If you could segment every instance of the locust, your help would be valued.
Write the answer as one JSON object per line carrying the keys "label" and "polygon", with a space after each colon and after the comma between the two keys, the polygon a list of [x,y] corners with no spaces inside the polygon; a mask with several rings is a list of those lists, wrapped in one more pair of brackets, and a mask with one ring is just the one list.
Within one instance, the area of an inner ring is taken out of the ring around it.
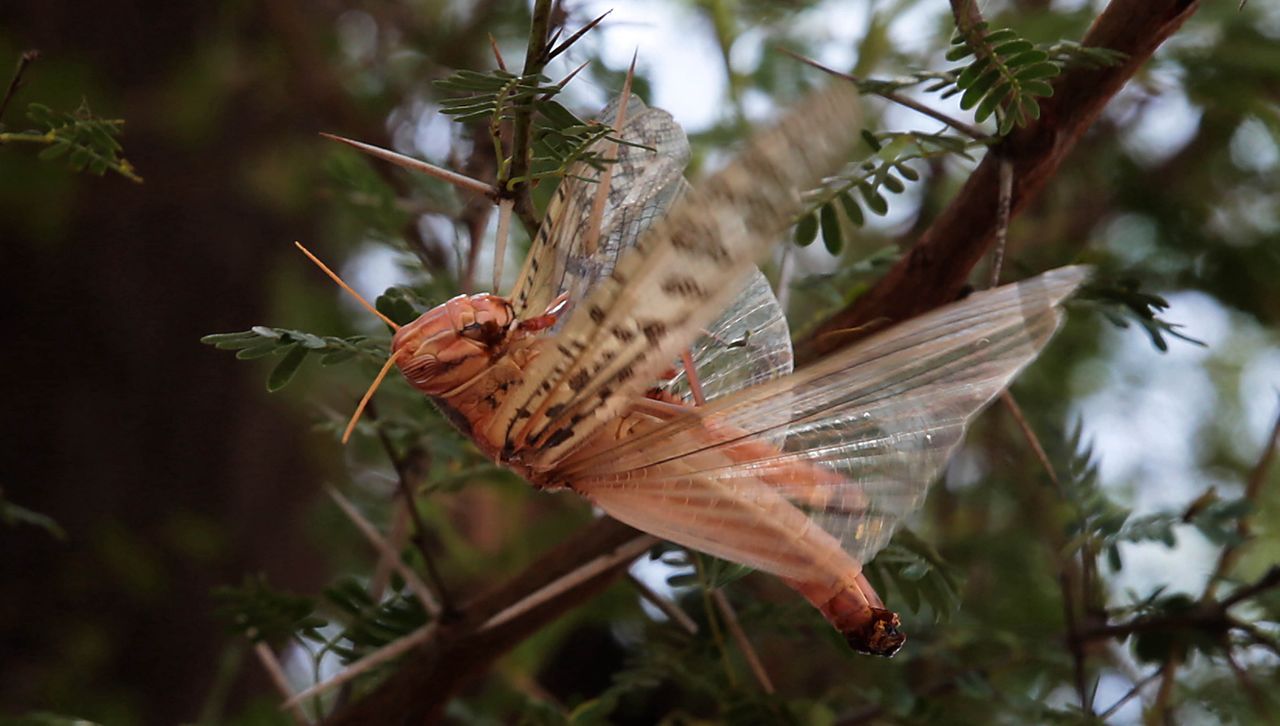
{"label": "locust", "polygon": [[751,137],[732,161],[694,188],[682,176],[690,154],[687,138],[669,114],[624,92],[600,116],[616,122],[616,139],[597,141],[611,162],[601,168],[578,162],[558,185],[511,292],[458,295],[395,330],[389,358],[372,389],[393,366],[485,454],[543,490],[572,490],[612,517],[657,537],[777,576],[812,604],[857,652],[890,657],[906,642],[901,623],[863,576],[863,566],[888,543],[896,527],[919,506],[973,419],[1041,351],[1063,320],[1061,304],[1088,275],[1083,267],[1066,267],[985,291],[868,336],[802,370],[793,371],[787,319],[756,264],[804,210],[802,195],[846,164],[858,137],[859,99],[853,85],[835,84],[808,95],[770,128]]}

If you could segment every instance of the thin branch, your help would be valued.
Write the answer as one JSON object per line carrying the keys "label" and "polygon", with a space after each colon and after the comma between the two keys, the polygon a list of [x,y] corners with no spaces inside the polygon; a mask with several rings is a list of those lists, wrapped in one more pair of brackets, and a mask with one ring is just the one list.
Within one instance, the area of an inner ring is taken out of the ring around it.
{"label": "thin branch", "polygon": [[604,553],[572,571],[564,576],[549,583],[494,615],[485,622],[481,630],[493,629],[507,622],[573,588],[621,564],[630,562],[657,543],[657,539],[646,535],[634,539],[620,546],[611,552]]}
{"label": "thin branch", "polygon": [[691,635],[697,634],[698,630],[697,624],[675,603],[656,592],[633,574],[629,573],[626,578],[631,586],[636,589],[643,599],[647,601]]}
{"label": "thin branch", "polygon": [[[529,179],[530,173],[533,109],[531,104],[521,104],[515,110],[513,124],[512,154],[510,163],[502,166],[498,185],[500,194],[515,199],[515,212],[532,234],[537,228],[537,217],[532,208]],[[526,77],[536,76],[541,73],[547,61],[547,36],[550,25],[552,5],[551,0],[536,0],[533,7],[526,55],[522,75]],[[511,180],[518,180],[512,185]]]}
{"label": "thin branch", "polygon": [[40,51],[32,49],[23,52],[19,58],[12,78],[0,103],[0,122],[4,121],[3,116],[9,104],[21,85],[22,79],[29,65],[40,57]]}
{"label": "thin branch", "polygon": [[1224,654],[1225,659],[1241,687],[1245,692],[1258,715],[1264,717],[1269,716],[1270,710],[1264,697],[1246,671],[1239,663],[1229,648]]}
{"label": "thin branch", "polygon": [[757,652],[751,643],[742,627],[734,609],[721,589],[713,589],[712,594],[713,600],[724,619],[726,625],[742,653],[749,667],[765,693],[774,694],[776,690]]}
{"label": "thin branch", "polygon": [[316,696],[342,685],[432,639],[437,631],[438,623],[432,622],[350,664],[342,671],[329,680],[318,683],[294,695],[283,704],[282,708],[292,709],[305,700]]}
{"label": "thin branch", "polygon": [[455,611],[449,593],[435,564],[426,539],[426,528],[417,507],[412,484],[413,475],[408,462],[399,456],[383,428],[377,424],[376,411],[371,401],[366,415],[375,423],[374,427],[381,445],[396,471],[398,490],[403,499],[404,505],[413,523],[413,533],[411,537],[423,560],[427,576],[438,595],[440,608],[439,614],[443,617],[450,617]]}
{"label": "thin branch", "polygon": [[1007,390],[1001,394],[1001,401],[1014,419],[1022,434],[1026,439],[1037,459],[1056,488],[1061,492],[1061,483],[1040,441],[1011,393]]}
{"label": "thin branch", "polygon": [[780,51],[793,58],[833,76],[850,81],[862,91],[876,95],[932,118],[978,141],[987,140],[991,137],[980,129],[927,106],[911,98],[893,91],[872,89],[863,91],[866,85],[865,80],[857,76],[838,71],[784,47],[778,47]]}
{"label": "thin branch", "polygon": [[1136,696],[1140,695],[1142,690],[1160,677],[1165,669],[1161,668],[1151,674],[1136,682],[1130,690],[1123,696],[1118,699],[1114,704],[1098,715],[1098,721],[1104,723],[1122,707]]}
{"label": "thin branch", "polygon": [[[1214,569],[1208,581],[1202,600],[1208,600],[1213,598],[1220,582],[1230,573],[1239,557],[1240,547],[1250,536],[1250,524],[1248,515],[1241,517],[1237,523],[1237,542],[1224,545]],[[1256,503],[1262,486],[1265,481],[1278,444],[1280,440],[1280,414],[1278,412],[1268,440],[1246,483],[1244,499],[1251,503]]]}

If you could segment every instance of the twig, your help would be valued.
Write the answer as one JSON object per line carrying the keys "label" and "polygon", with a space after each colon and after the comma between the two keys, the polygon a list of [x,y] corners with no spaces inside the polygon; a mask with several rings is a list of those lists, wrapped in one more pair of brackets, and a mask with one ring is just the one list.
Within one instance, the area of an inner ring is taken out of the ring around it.
{"label": "twig", "polygon": [[799,61],[836,77],[850,81],[862,91],[876,95],[932,118],[978,141],[985,141],[991,137],[980,129],[927,106],[906,96],[893,91],[872,89],[864,90],[866,84],[865,80],[857,76],[832,69],[816,61],[784,47],[778,47],[781,52]]}
{"label": "twig", "polygon": [[12,78],[0,103],[0,122],[2,122],[4,113],[12,99],[21,85],[22,78],[29,65],[40,57],[40,51],[32,49],[23,52],[19,58]]}
{"label": "twig", "polygon": [[1151,683],[1160,677],[1163,672],[1162,667],[1151,674],[1134,683],[1133,687],[1123,696],[1118,699],[1114,704],[1098,715],[1097,720],[1104,723],[1122,707],[1136,696],[1140,695],[1142,690]]}
{"label": "twig", "polygon": [[751,643],[742,627],[735,611],[721,589],[713,589],[712,598],[724,619],[726,625],[742,653],[747,663],[764,692],[768,694],[775,694],[775,688],[757,652]]}
{"label": "twig", "polygon": [[1236,659],[1230,649],[1224,651],[1224,657],[1240,685],[1247,695],[1259,716],[1268,716],[1270,711],[1265,699],[1245,670]]}
{"label": "twig", "polygon": [[[512,156],[509,164],[501,165],[498,183],[500,195],[514,199],[514,211],[531,233],[538,228],[537,216],[532,207],[529,181],[533,110],[531,104],[520,104],[515,110],[513,122]],[[552,7],[551,0],[535,0],[532,11],[530,30],[524,66],[522,73],[524,77],[536,76],[541,73],[547,61],[547,39]]]}
{"label": "twig", "polygon": [[1173,726],[1173,707],[1170,702],[1176,682],[1176,674],[1181,662],[1180,658],[1175,652],[1171,652],[1163,667],[1158,692],[1151,708],[1151,716],[1155,723],[1162,723],[1168,726]]}
{"label": "twig", "polygon": [[286,700],[287,709],[297,724],[311,724],[310,720],[303,711],[297,701],[287,677],[279,661],[274,652],[266,643],[260,642],[254,644],[254,652],[275,687]]}
{"label": "twig", "polygon": [[374,427],[381,445],[396,471],[398,490],[402,497],[407,511],[413,523],[413,531],[412,538],[423,559],[427,576],[438,595],[440,608],[439,614],[442,618],[452,616],[455,612],[451,598],[440,574],[436,567],[425,536],[426,531],[425,526],[417,507],[411,482],[412,476],[407,462],[397,455],[391,441],[381,426],[376,425],[377,419],[376,411],[371,400],[367,413],[369,419],[376,423]]}
{"label": "twig", "polygon": [[658,609],[672,621],[676,623],[692,636],[698,632],[698,626],[678,605],[653,590],[641,580],[629,572],[626,579],[637,591],[641,597]]}
{"label": "twig", "polygon": [[1011,207],[1013,176],[1013,165],[1008,159],[1002,158],[999,165],[999,191],[997,217],[996,238],[992,262],[989,287],[995,288],[999,282],[1006,246]]}
{"label": "twig", "polygon": [[[1250,525],[1248,515],[1240,518],[1237,523],[1238,542],[1225,544],[1206,586],[1202,600],[1208,601],[1214,597],[1219,583],[1229,574],[1239,556],[1240,545],[1250,537]],[[1246,483],[1244,495],[1245,500],[1251,503],[1256,502],[1276,451],[1277,445],[1280,441],[1280,413],[1278,413],[1272,428],[1270,436]]]}
{"label": "twig", "polygon": [[330,679],[314,685],[294,695],[283,704],[282,708],[295,708],[302,701],[333,689],[373,669],[430,640],[434,635],[438,627],[437,622],[432,622],[348,665],[347,668]]}
{"label": "twig", "polygon": [[404,577],[407,585],[415,594],[427,612],[434,618],[440,614],[441,608],[433,595],[415,572],[404,563],[399,554],[378,532],[374,526],[360,513],[350,501],[334,488],[326,487],[327,491],[339,507],[365,536],[385,560],[391,563],[392,567]]}
{"label": "twig", "polygon": [[1034,454],[1042,466],[1055,487],[1061,490],[1061,483],[1040,441],[1026,419],[1024,414],[1011,393],[1007,390],[1001,394],[1001,401],[1009,412],[1030,446]]}

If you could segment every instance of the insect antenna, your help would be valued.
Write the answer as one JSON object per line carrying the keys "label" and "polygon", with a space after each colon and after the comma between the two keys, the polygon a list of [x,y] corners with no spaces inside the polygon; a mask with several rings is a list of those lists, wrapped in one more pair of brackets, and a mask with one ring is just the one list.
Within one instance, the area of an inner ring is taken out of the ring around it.
{"label": "insect antenna", "polygon": [[370,312],[396,331],[400,330],[400,326],[378,310],[344,281],[333,271],[299,242],[295,241],[295,246],[345,291],[353,297]]}
{"label": "insect antenna", "polygon": [[[370,312],[396,331],[400,330],[400,326],[378,310],[331,269],[299,242],[295,240],[295,246],[345,291],[353,297]],[[400,354],[396,352],[391,354],[370,386],[363,396],[345,429],[341,440],[343,444],[347,443],[356,425],[374,393],[383,381]]]}

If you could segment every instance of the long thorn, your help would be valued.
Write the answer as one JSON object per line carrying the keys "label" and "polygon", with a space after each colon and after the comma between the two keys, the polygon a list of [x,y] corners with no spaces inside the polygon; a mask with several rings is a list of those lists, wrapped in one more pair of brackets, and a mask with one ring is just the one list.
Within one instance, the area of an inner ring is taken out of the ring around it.
{"label": "long thorn", "polygon": [[431,639],[436,631],[437,625],[432,622],[350,664],[347,668],[329,680],[314,685],[298,693],[283,704],[282,708],[292,708],[302,701],[328,691],[353,679]]}
{"label": "long thorn", "polygon": [[500,294],[502,277],[511,218],[514,207],[514,199],[502,199],[499,203],[498,225],[495,237],[494,259],[493,266],[493,283],[492,290],[494,294]]}
{"label": "long thorn", "polygon": [[295,246],[345,291],[353,297],[364,307],[394,330],[398,331],[400,326],[383,314],[344,281],[331,269],[299,242],[295,240]]}
{"label": "long thorn", "polygon": [[593,29],[607,17],[614,10],[610,9],[591,21],[561,43],[548,53],[546,60],[549,61],[565,51],[570,47],[585,34]]}
{"label": "long thorn", "polygon": [[497,190],[493,186],[467,176],[386,149],[332,134],[322,132],[320,136],[343,143],[375,157],[410,170],[423,173],[467,191],[493,198],[497,196]]}
{"label": "long thorn", "polygon": [[[600,176],[590,214],[585,237],[582,244],[583,254],[589,256],[595,253],[601,236],[604,207],[610,191],[614,168],[614,164],[607,164]],[[626,112],[630,96],[636,61],[636,56],[634,55],[625,80],[614,122],[614,128],[621,136],[626,119]],[[620,147],[617,142],[608,141],[602,151],[605,156],[616,156]]]}
{"label": "long thorn", "polygon": [[374,547],[400,574],[431,617],[439,616],[440,607],[435,597],[413,569],[407,566],[399,555],[368,520],[360,513],[350,501],[334,488],[326,487],[329,495]]}
{"label": "long thorn", "polygon": [[303,725],[312,723],[298,703],[282,667],[274,652],[266,643],[259,642],[254,644],[255,655],[263,666],[273,684],[286,700],[284,706],[290,713],[296,723]]}

